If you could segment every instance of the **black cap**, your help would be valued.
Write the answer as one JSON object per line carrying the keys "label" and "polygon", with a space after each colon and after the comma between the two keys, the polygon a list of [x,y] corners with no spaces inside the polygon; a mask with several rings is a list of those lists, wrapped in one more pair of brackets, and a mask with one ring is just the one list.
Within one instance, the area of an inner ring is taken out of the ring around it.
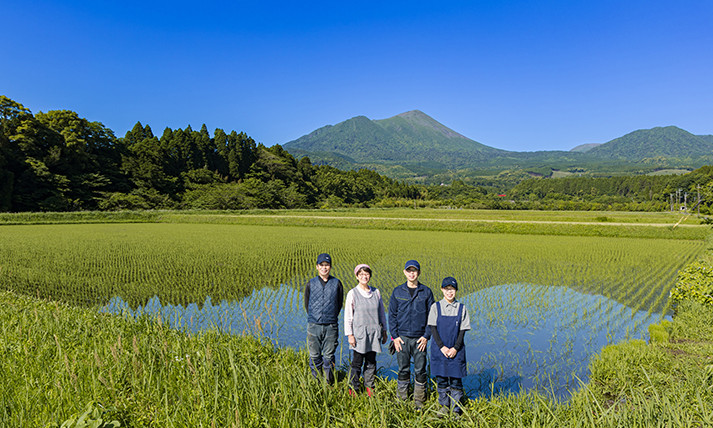
{"label": "black cap", "polygon": [[458,286],[457,282],[455,278],[450,276],[445,278],[444,278],[442,282],[441,288],[445,288],[449,286],[450,286],[454,287],[457,291],[458,287]]}
{"label": "black cap", "polygon": [[416,269],[420,271],[420,264],[415,260],[410,260],[406,262],[405,265],[404,269],[406,270],[411,267],[415,267]]}

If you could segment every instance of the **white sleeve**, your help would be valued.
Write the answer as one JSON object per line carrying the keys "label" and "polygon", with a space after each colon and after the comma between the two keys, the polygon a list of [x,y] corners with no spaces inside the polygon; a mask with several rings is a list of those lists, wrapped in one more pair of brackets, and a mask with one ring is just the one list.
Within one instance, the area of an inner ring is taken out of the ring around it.
{"label": "white sleeve", "polygon": [[468,311],[466,307],[464,305],[462,314],[461,325],[460,330],[469,330],[471,329],[469,312]]}
{"label": "white sleeve", "polygon": [[347,294],[344,310],[344,331],[346,336],[353,335],[353,317],[354,313],[353,300],[354,300],[353,295],[354,289],[351,289]]}

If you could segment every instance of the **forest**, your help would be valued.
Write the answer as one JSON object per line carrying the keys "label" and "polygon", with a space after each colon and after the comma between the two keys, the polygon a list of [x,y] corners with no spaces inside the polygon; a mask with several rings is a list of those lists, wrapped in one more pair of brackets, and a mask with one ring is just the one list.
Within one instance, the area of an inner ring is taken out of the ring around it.
{"label": "forest", "polygon": [[211,137],[204,124],[198,132],[190,127],[173,130],[167,127],[159,137],[155,135],[149,125],[138,123],[122,138],[117,138],[112,130],[97,122],[92,122],[67,109],[33,114],[21,104],[0,95],[0,211],[20,212],[25,211],[110,210],[173,208],[247,209],[254,208],[304,208],[361,204],[386,198],[415,199],[421,197],[422,189],[380,175],[370,170],[344,171],[325,165],[313,166],[308,158],[296,159],[278,145],[269,148],[257,143],[244,133],[216,129]]}
{"label": "forest", "polygon": [[[279,145],[266,147],[242,132],[215,129],[212,136],[204,125],[198,130],[165,128],[159,137],[150,127],[139,122],[121,138],[100,122],[90,121],[69,110],[55,110],[34,114],[18,102],[0,94],[0,212],[167,209],[337,208],[346,206],[375,207],[409,206],[508,209],[555,209],[661,211],[681,206],[685,192],[691,207],[701,197],[700,213],[708,214],[713,200],[713,167],[706,166],[684,175],[544,178],[527,176],[520,171],[504,171],[476,186],[456,180],[438,185],[413,184],[389,178],[369,169],[341,170],[328,165],[313,165],[308,157],[295,158]],[[521,177],[515,185],[512,176]]]}

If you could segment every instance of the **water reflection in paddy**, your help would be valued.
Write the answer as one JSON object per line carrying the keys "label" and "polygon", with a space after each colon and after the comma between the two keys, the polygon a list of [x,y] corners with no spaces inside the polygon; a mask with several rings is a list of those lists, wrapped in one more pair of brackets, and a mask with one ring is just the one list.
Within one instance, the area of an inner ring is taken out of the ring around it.
{"label": "water reflection in paddy", "polygon": [[[659,322],[660,315],[633,310],[603,296],[578,293],[565,287],[541,286],[526,284],[505,284],[458,297],[470,311],[472,329],[466,336],[468,375],[463,381],[469,397],[536,388],[564,399],[587,378],[590,358],[608,344],[631,338],[647,339],[648,324]],[[223,301],[215,305],[209,297],[201,306],[162,305],[156,297],[137,309],[132,309],[119,297],[114,298],[101,311],[113,313],[161,315],[163,322],[175,328],[194,332],[211,329],[234,334],[248,334],[269,338],[276,346],[302,348],[306,347],[306,317],[301,290],[284,286],[257,290],[240,302]],[[377,358],[382,376],[395,378],[397,369],[396,358],[383,351]],[[349,361],[349,352],[342,335],[336,357],[345,368]],[[343,333],[343,322],[340,317],[340,329]]]}

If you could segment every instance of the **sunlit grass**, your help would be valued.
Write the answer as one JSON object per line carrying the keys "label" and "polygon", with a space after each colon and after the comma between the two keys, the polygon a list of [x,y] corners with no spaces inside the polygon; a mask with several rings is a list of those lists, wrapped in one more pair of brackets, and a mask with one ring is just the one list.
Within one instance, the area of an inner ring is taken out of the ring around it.
{"label": "sunlit grass", "polygon": [[328,388],[310,378],[306,353],[274,348],[253,338],[212,333],[184,334],[146,318],[135,320],[100,314],[94,311],[2,292],[0,298],[0,371],[3,381],[0,385],[0,426],[32,427],[59,424],[92,405],[105,421],[118,421],[123,426],[346,426],[519,426],[709,426],[713,409],[712,379],[703,368],[709,355],[713,321],[709,314],[701,316],[700,309],[683,309],[680,321],[674,320],[672,340],[678,340],[685,331],[703,330],[687,350],[693,357],[674,353],[672,346],[618,345],[593,364],[594,372],[591,384],[581,389],[567,403],[559,403],[535,392],[481,398],[467,402],[465,416],[459,421],[437,419],[436,394],[431,394],[423,413],[395,400],[395,382],[378,380],[376,398],[348,397],[346,380]]}

